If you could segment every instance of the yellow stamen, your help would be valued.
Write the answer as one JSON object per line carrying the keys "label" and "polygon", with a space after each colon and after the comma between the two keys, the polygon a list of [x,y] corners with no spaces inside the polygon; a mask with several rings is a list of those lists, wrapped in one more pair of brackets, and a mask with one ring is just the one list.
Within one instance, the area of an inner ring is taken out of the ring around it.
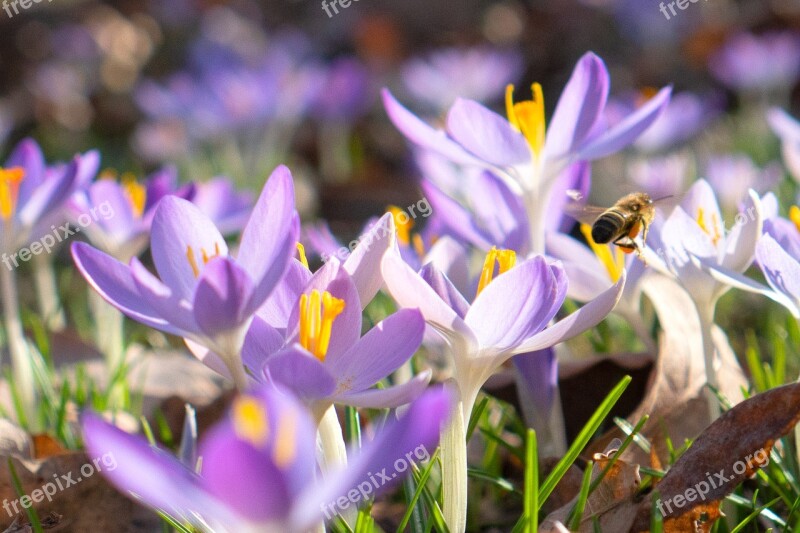
{"label": "yellow stamen", "polygon": [[524,101],[513,103],[513,85],[508,85],[506,89],[506,110],[510,124],[525,137],[531,149],[536,155],[540,154],[545,141],[546,130],[545,113],[543,92],[540,83],[533,83],[532,88],[533,99]]}
{"label": "yellow stamen", "polygon": [[706,223],[704,210],[702,207],[698,207],[697,218],[697,222],[703,232],[707,234],[711,239],[714,246],[716,246],[721,237],[719,226],[719,221],[715,213],[712,214],[711,221],[713,228],[713,235],[711,232]]}
{"label": "yellow stamen", "polygon": [[120,178],[120,183],[124,190],[133,208],[133,212],[136,217],[141,217],[144,212],[145,204],[146,206],[146,187],[142,184],[137,182],[135,176],[131,173],[126,173]]}
{"label": "yellow stamen", "polygon": [[591,226],[587,224],[581,224],[580,229],[591,249],[601,263],[606,269],[611,280],[615,283],[620,279],[625,265],[625,255],[621,248],[614,246],[612,251],[612,245],[605,245],[597,244],[592,237],[591,232]]}
{"label": "yellow stamen", "polygon": [[5,169],[0,168],[0,216],[4,220],[9,220],[15,211],[18,199],[20,182],[24,179],[25,173],[24,169],[20,167]]}
{"label": "yellow stamen", "polygon": [[[191,246],[187,246],[186,257],[192,269],[195,279],[200,275],[200,268],[197,262],[193,248]],[[204,249],[200,248],[203,265],[207,264],[212,259],[221,255],[220,247],[219,243],[214,243],[214,249],[215,253],[210,257]]]}
{"label": "yellow stamen", "polygon": [[484,264],[482,269],[476,294],[476,298],[494,278],[494,274],[495,262],[498,266],[498,276],[510,270],[516,264],[516,253],[512,250],[498,250],[493,246],[492,249],[487,253]]}
{"label": "yellow stamen", "polygon": [[397,237],[400,243],[407,246],[411,241],[410,233],[414,226],[414,222],[408,214],[402,209],[396,206],[388,206],[387,211],[391,213],[393,218],[397,233]]}
{"label": "yellow stamen", "polygon": [[797,205],[792,205],[789,210],[789,218],[794,224],[798,231],[800,232],[800,209]]}
{"label": "yellow stamen", "polygon": [[309,269],[309,265],[305,251],[304,245],[297,241],[296,246],[299,260],[303,265],[307,269]]}
{"label": "yellow stamen", "polygon": [[328,350],[332,329],[332,325],[337,316],[342,313],[345,307],[345,301],[334,297],[327,291],[321,292],[315,289],[311,291],[310,295],[302,294],[299,301],[300,309],[299,340],[301,345],[318,359],[324,361]]}
{"label": "yellow stamen", "polygon": [[296,440],[296,418],[287,413],[278,420],[278,426],[276,431],[275,444],[273,452],[273,457],[277,466],[281,468],[285,468],[295,459],[297,447]]}
{"label": "yellow stamen", "polygon": [[266,444],[269,434],[269,424],[266,411],[264,407],[256,398],[249,396],[240,396],[234,400],[232,411],[233,424],[235,433],[240,439],[245,440],[257,447],[262,447]]}

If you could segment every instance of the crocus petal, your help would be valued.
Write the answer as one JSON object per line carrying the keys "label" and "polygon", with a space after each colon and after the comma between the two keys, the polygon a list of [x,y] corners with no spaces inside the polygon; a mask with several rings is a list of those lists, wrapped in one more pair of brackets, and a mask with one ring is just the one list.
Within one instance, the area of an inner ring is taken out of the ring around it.
{"label": "crocus petal", "polygon": [[[701,211],[703,213],[707,228],[712,232],[715,220],[722,235],[723,231],[723,221],[715,193],[712,188],[706,180],[700,179],[693,184],[685,194],[681,202],[680,206],[688,216],[696,221]],[[677,207],[673,212],[677,211]]]}
{"label": "crocus petal", "polygon": [[27,138],[17,144],[6,162],[6,168],[17,167],[22,167],[25,171],[25,179],[21,182],[18,193],[18,206],[24,206],[31,196],[37,189],[45,178],[45,169],[46,167],[44,157],[40,147],[33,139]]}
{"label": "crocus petal", "polygon": [[469,302],[463,297],[461,293],[447,277],[432,263],[428,263],[420,270],[419,275],[436,293],[443,302],[457,313],[460,318],[465,318],[470,306]]}
{"label": "crocus petal", "polygon": [[93,414],[86,412],[81,415],[81,423],[86,449],[92,457],[111,457],[117,459],[115,468],[104,468],[103,475],[122,491],[132,493],[150,507],[164,511],[173,516],[180,517],[190,521],[194,513],[201,513],[206,518],[216,518],[220,523],[235,524],[235,518],[199,486],[199,478],[168,453],[149,445],[145,439],[128,434]]}
{"label": "crocus petal", "polygon": [[[723,257],[721,259],[721,265],[725,268],[743,273],[752,263],[755,253],[756,244],[761,235],[763,226],[760,201],[756,192],[751,189],[741,209],[740,214],[736,216],[737,221],[726,238],[726,244]],[[741,222],[738,220],[741,215]]]}
{"label": "crocus petal", "polygon": [[621,150],[630,144],[635,140],[657,120],[669,102],[672,88],[665,87],[646,103],[619,123],[581,147],[578,153],[578,158],[589,160],[600,158]]}
{"label": "crocus petal", "polygon": [[199,278],[193,301],[193,308],[195,319],[198,325],[205,334],[211,337],[240,328],[250,319],[254,310],[252,300],[254,289],[254,285],[248,274],[231,259],[227,257],[214,258],[207,264]]}
{"label": "crocus petal", "polygon": [[555,181],[550,193],[550,201],[547,208],[546,227],[548,231],[555,231],[568,232],[575,224],[575,219],[565,213],[564,209],[572,200],[567,191],[575,191],[583,197],[588,196],[591,183],[591,165],[585,161],[580,161],[571,165],[561,173]]}
{"label": "crocus petal", "polygon": [[380,268],[381,259],[393,241],[395,234],[394,218],[390,213],[386,213],[363,235],[359,239],[356,247],[343,263],[343,267],[350,275],[357,289],[362,307],[366,307],[372,300],[383,284],[383,280]]}
{"label": "crocus petal", "polygon": [[569,281],[567,289],[567,296],[580,302],[586,302],[595,298],[609,287],[612,282],[607,271],[590,249],[573,238],[562,233],[551,232],[546,235],[546,247],[548,255],[562,261],[562,266]]}
{"label": "crocus petal", "polygon": [[566,279],[560,267],[548,265],[544,257],[537,256],[516,266],[489,283],[474,301],[464,321],[475,333],[481,346],[493,347],[503,351],[542,330],[553,317],[562,304],[566,294]]}
{"label": "crocus petal", "polygon": [[618,282],[596,298],[555,324],[520,343],[513,351],[514,355],[529,352],[542,350],[568,340],[593,327],[603,320],[615,306],[621,296],[625,283],[624,273]]}
{"label": "crocus petal", "polygon": [[316,438],[314,424],[307,412],[292,396],[271,386],[264,386],[252,391],[247,395],[250,401],[258,402],[266,427],[262,436],[242,435],[230,415],[213,429],[201,444],[200,454],[203,458],[202,482],[204,487],[222,501],[252,521],[281,520],[289,514],[296,497],[305,489],[314,486]]}
{"label": "crocus petal", "polygon": [[[756,257],[760,267],[771,287],[794,300],[796,310],[800,300],[800,263],[792,257],[769,235],[763,235],[756,249]],[[795,309],[790,308],[795,315]]]}
{"label": "crocus petal", "polygon": [[134,227],[134,215],[131,202],[124,192],[122,188],[117,182],[107,179],[102,179],[91,185],[88,191],[89,201],[92,207],[97,207],[104,203],[110,206],[110,210],[114,215],[102,220],[102,224],[106,231],[116,238],[124,238],[131,232]]}
{"label": "crocus petal", "polygon": [[18,215],[23,224],[32,225],[44,215],[66,200],[73,191],[78,168],[77,157],[63,169],[54,175],[50,174],[35,190],[31,192],[30,196],[24,204],[20,203]]}
{"label": "crocus petal", "polygon": [[382,96],[384,106],[391,121],[410,141],[440,154],[457,163],[466,164],[481,165],[481,161],[447,136],[444,131],[434,129],[414,115],[397,101],[387,89],[383,89]]}
{"label": "crocus petal", "polygon": [[570,78],[559,99],[547,133],[545,150],[548,156],[556,158],[565,156],[575,151],[595,126],[605,106],[609,90],[609,76],[603,60],[590,51],[582,57],[575,67]]}
{"label": "crocus petal", "polygon": [[435,327],[444,334],[456,333],[477,346],[477,341],[471,330],[455,311],[446,304],[426,282],[405,263],[396,251],[390,250],[384,257],[382,261],[382,269],[388,292],[401,308],[418,308],[427,322]]}
{"label": "crocus petal", "polygon": [[331,396],[336,388],[336,381],[324,364],[297,344],[270,357],[263,369],[264,376],[269,383],[279,385],[292,392],[302,401],[309,402]]}
{"label": "crocus petal", "polygon": [[420,396],[427,388],[432,375],[431,370],[426,370],[404,383],[383,389],[374,388],[361,391],[334,395],[333,400],[337,403],[363,408],[392,408],[408,404]]}
{"label": "crocus petal", "polygon": [[767,115],[767,119],[769,124],[772,129],[782,140],[795,143],[800,142],[800,121],[795,120],[793,117],[780,108],[773,107],[768,110]]}
{"label": "crocus petal", "polygon": [[281,331],[271,326],[269,323],[258,316],[255,316],[252,321],[245,336],[244,343],[242,349],[242,363],[254,376],[259,377],[260,371],[270,356],[274,355],[283,347],[285,339]]}
{"label": "crocus petal", "polygon": [[[780,267],[766,271],[762,265],[765,275],[772,288],[766,286],[751,279],[736,271],[724,268],[710,259],[693,256],[695,264],[714,279],[720,283],[730,287],[765,296],[787,308],[796,318],[800,318],[800,301],[782,291],[787,288]],[[769,251],[762,249],[761,254],[770,257],[769,261],[773,262],[773,258],[782,255],[770,248]],[[790,265],[787,270],[800,270]],[[796,278],[790,279],[790,283],[794,285]],[[780,264],[783,260],[779,259],[774,260]],[[761,241],[758,247],[761,248]],[[776,248],[782,252],[781,248]]]}
{"label": "crocus petal", "polygon": [[312,277],[310,270],[294,258],[290,263],[283,278],[256,313],[274,328],[286,329],[289,323],[292,310],[296,305],[300,296]]}
{"label": "crocus petal", "polygon": [[291,173],[287,167],[281,165],[275,169],[265,185],[242,234],[237,260],[255,283],[254,300],[259,303],[265,301],[273,288],[283,276],[294,253],[300,230],[299,217],[294,206],[294,190]]}
{"label": "crocus petal", "polygon": [[[446,424],[452,401],[449,392],[441,386],[428,391],[410,405],[407,411],[399,420],[388,423],[371,442],[365,444],[358,455],[352,458],[345,470],[326,476],[323,484],[307,490],[300,499],[293,513],[293,523],[297,524],[298,530],[305,530],[311,526],[319,515],[319,510],[361,483],[369,482],[369,474],[386,471],[392,480],[400,481],[404,476],[393,467],[398,459],[422,461],[429,459],[438,444],[441,429]],[[392,483],[387,483],[379,489],[389,488]]]}
{"label": "crocus petal", "polygon": [[223,359],[223,358],[206,346],[198,343],[184,336],[184,343],[192,354],[207,367],[216,372],[225,378],[232,381],[233,377]]}
{"label": "crocus petal", "polygon": [[553,405],[554,395],[557,388],[558,378],[558,363],[554,349],[551,347],[537,352],[520,354],[511,359],[520,376],[518,390],[521,397],[524,412],[535,411],[543,414],[549,413]]}
{"label": "crocus petal", "polygon": [[491,164],[499,166],[511,166],[528,162],[531,158],[531,151],[524,137],[512,128],[508,120],[493,112],[477,102],[459,97],[454,103],[447,116],[447,128],[451,137],[464,148],[481,159]]}
{"label": "crocus petal", "polygon": [[[213,256],[219,249],[219,255],[228,255],[227,244],[211,220],[190,202],[174,196],[167,196],[157,205],[151,229],[151,247],[153,260],[159,276],[164,283],[180,297],[191,300],[199,273],[194,271],[195,266],[199,272],[203,266],[202,255]],[[193,255],[194,263],[187,256],[190,247]]]}
{"label": "crocus petal", "polygon": [[425,329],[425,322],[420,312],[415,309],[401,309],[377,324],[371,329],[345,353],[329,355],[326,359],[326,365],[335,377],[338,385],[337,393],[365,390],[392,373],[408,360],[420,346]]}
{"label": "crocus petal", "polygon": [[112,257],[84,243],[77,242],[72,244],[71,250],[73,259],[78,269],[90,285],[109,303],[131,318],[153,328],[176,335],[181,335],[182,330],[174,326],[159,315],[156,311],[140,293],[134,281],[129,267],[121,263]]}
{"label": "crocus petal", "polygon": [[130,263],[130,271],[139,293],[143,299],[147,301],[160,316],[174,326],[180,329],[182,336],[200,333],[199,329],[194,319],[189,301],[181,298],[170,288],[153,275],[135,256]]}
{"label": "crocus petal", "polygon": [[472,244],[481,250],[488,250],[492,245],[491,240],[482,229],[476,226],[475,217],[459,203],[446,194],[429,180],[422,180],[421,187],[426,197],[432,206],[436,216],[445,221],[449,231],[458,238]]}
{"label": "crocus petal", "polygon": [[426,256],[427,260],[450,281],[460,294],[465,294],[470,283],[469,268],[469,261],[467,249],[457,241],[446,235],[440,238],[434,243]]}

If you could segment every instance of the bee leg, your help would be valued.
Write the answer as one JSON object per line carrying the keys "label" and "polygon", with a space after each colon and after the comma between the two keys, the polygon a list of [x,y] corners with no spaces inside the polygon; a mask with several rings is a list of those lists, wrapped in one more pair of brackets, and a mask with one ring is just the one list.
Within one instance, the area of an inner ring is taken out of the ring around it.
{"label": "bee leg", "polygon": [[625,235],[624,235],[612,242],[621,248],[626,253],[631,253],[635,252],[638,258],[647,266],[646,258],[645,260],[641,249],[635,241],[635,240]]}

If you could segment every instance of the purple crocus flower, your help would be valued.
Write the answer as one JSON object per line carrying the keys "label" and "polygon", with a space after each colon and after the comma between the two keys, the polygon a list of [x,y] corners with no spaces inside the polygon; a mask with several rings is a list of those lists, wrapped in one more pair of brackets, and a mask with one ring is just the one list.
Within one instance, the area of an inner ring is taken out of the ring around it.
{"label": "purple crocus flower", "polygon": [[[38,144],[33,139],[25,139],[18,144],[10,155],[0,176],[0,217],[2,221],[2,232],[0,232],[0,252],[11,254],[29,242],[43,231],[51,233],[50,223],[63,222],[63,206],[73,192],[81,183],[91,180],[99,164],[99,155],[95,150],[82,155],[76,155],[70,163],[48,167]],[[46,229],[41,227],[46,217],[48,223]]]}
{"label": "purple crocus flower", "polygon": [[[647,152],[656,152],[668,150],[684,143],[708,126],[724,110],[719,94],[699,95],[687,91],[673,95],[663,113],[633,144],[635,148]],[[610,124],[615,124],[629,115],[647,98],[647,92],[626,94],[609,102],[607,109],[607,116]]]}
{"label": "purple crocus flower", "polygon": [[171,167],[165,167],[149,176],[143,183],[138,183],[132,175],[125,175],[118,181],[111,179],[100,179],[81,189],[70,199],[68,213],[70,219],[77,222],[78,218],[87,213],[99,211],[100,215],[94,223],[84,228],[85,233],[93,244],[119,260],[126,262],[138,255],[146,248],[149,238],[149,232],[157,203],[169,193],[185,199],[192,195],[192,186],[177,187],[177,171]]}
{"label": "purple crocus flower", "polygon": [[741,274],[727,270],[715,269],[711,271],[717,278],[737,288],[767,296],[787,308],[796,318],[800,318],[800,288],[797,284],[800,270],[800,208],[793,206],[789,209],[789,219],[778,216],[777,198],[770,192],[761,199],[764,220],[763,225],[763,233],[755,246],[755,258],[769,286],[764,285]]}
{"label": "purple crocus flower", "polygon": [[767,119],[774,133],[781,139],[782,145],[782,151],[784,162],[790,173],[796,182],[800,182],[800,122],[781,109],[777,108],[773,108],[768,111]]}
{"label": "purple crocus flower", "polygon": [[508,82],[517,80],[522,71],[523,64],[521,56],[517,51],[508,49],[495,49],[483,46],[469,48],[446,48],[434,51],[424,57],[414,58],[408,61],[402,68],[402,80],[407,91],[415,99],[437,113],[449,107],[460,97],[482,102],[489,102],[502,97],[505,86]]}
{"label": "purple crocus flower", "polygon": [[[210,430],[200,444],[201,467],[197,473],[163,450],[149,445],[145,439],[125,433],[93,413],[85,412],[80,419],[89,454],[98,457],[114,456],[117,467],[102,472],[120,490],[131,493],[145,505],[206,531],[247,533],[282,532],[306,532],[325,518],[331,518],[344,509],[337,507],[337,500],[355,490],[361,500],[366,500],[402,479],[396,468],[402,458],[406,467],[412,459],[428,459],[438,441],[439,432],[449,410],[450,399],[443,388],[431,390],[414,402],[400,419],[387,423],[372,440],[353,453],[347,467],[320,478],[316,465],[316,428],[312,419],[299,403],[287,393],[265,386],[235,398],[227,416]],[[348,507],[354,502],[345,498]]]}
{"label": "purple crocus flower", "polygon": [[709,68],[715,77],[730,88],[741,91],[766,91],[791,88],[800,75],[800,34],[792,31],[779,31],[756,35],[749,33],[740,33],[733,36],[709,59]]}
{"label": "purple crocus flower", "polygon": [[[260,316],[256,318],[246,337],[243,352],[244,363],[253,370],[256,376],[291,390],[307,404],[318,421],[333,403],[365,407],[389,408],[408,403],[422,392],[430,380],[430,371],[423,372],[408,382],[384,389],[372,389],[373,385],[390,375],[409,359],[420,346],[425,328],[425,321],[417,310],[400,310],[377,324],[362,337],[362,307],[355,282],[335,257],[314,274],[296,295],[286,327],[274,328]],[[269,301],[259,312],[274,322],[280,310]],[[279,298],[285,302],[296,277],[289,275]]]}
{"label": "purple crocus flower", "polygon": [[746,196],[748,190],[752,189],[758,193],[763,194],[777,186],[783,177],[783,171],[780,164],[776,162],[770,163],[762,169],[756,166],[752,159],[743,154],[726,154],[726,155],[710,157],[706,165],[705,177],[716,193],[722,208],[732,211],[736,210],[741,199]]}
{"label": "purple crocus flower", "polygon": [[636,185],[636,190],[647,192],[653,198],[662,198],[681,195],[685,189],[684,183],[689,175],[694,162],[687,152],[675,152],[661,157],[652,155],[645,157],[635,157],[627,163],[627,175],[631,182]]}
{"label": "purple crocus flower", "polygon": [[73,257],[81,273],[101,296],[129,317],[160,330],[187,338],[211,349],[231,375],[241,391],[247,387],[247,380],[240,358],[241,347],[253,316],[282,278],[293,256],[299,232],[299,218],[294,207],[292,178],[288,169],[280,165],[268,180],[242,234],[236,260],[229,255],[227,244],[213,222],[192,203],[174,196],[164,197],[156,208],[151,228],[151,251],[159,277],[153,276],[135,256],[127,265],[85,244],[75,243],[72,248]]}
{"label": "purple crocus flower", "polygon": [[206,182],[198,182],[194,184],[193,192],[188,199],[212,220],[223,235],[228,235],[240,232],[247,222],[254,202],[250,193],[237,191],[231,180],[226,177],[218,176]]}
{"label": "purple crocus flower", "polygon": [[592,53],[587,53],[579,61],[558,103],[549,128],[545,128],[544,105],[541,86],[533,84],[534,100],[514,103],[512,86],[507,87],[506,102],[508,120],[472,100],[458,98],[448,112],[445,131],[437,130],[420,120],[398,102],[388,91],[384,90],[384,104],[391,120],[411,142],[431,150],[458,164],[476,166],[492,171],[507,183],[510,190],[521,197],[529,222],[530,239],[529,252],[540,253],[544,251],[545,224],[560,175],[575,162],[593,160],[618,151],[630,144],[654,122],[669,101],[671,88],[664,88],[646,103],[615,126],[607,127],[604,116],[609,90],[609,76],[603,61]]}
{"label": "purple crocus flower", "polygon": [[[452,384],[458,399],[451,422],[443,437],[445,519],[452,531],[463,531],[466,526],[466,469],[465,428],[478,393],[485,382],[503,363],[515,355],[543,350],[568,339],[596,325],[609,313],[616,303],[624,285],[624,276],[614,285],[576,312],[548,327],[566,297],[567,281],[563,268],[558,263],[549,263],[543,256],[535,256],[516,265],[513,251],[492,249],[487,256],[473,303],[458,291],[448,278],[432,265],[426,265],[418,274],[404,262],[397,251],[390,251],[383,258],[382,267],[387,290],[400,307],[419,309],[428,324],[446,339],[448,354],[453,366]],[[497,262],[500,274],[493,280]]]}

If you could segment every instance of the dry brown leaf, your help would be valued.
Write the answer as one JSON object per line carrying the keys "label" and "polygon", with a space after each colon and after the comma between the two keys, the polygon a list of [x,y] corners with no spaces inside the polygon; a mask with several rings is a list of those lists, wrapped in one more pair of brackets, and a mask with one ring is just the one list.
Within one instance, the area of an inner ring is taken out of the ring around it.
{"label": "dry brown leaf", "polygon": [[71,453],[61,445],[57,440],[46,434],[38,434],[32,436],[33,442],[33,458],[37,459],[41,459],[53,456]]}
{"label": "dry brown leaf", "polygon": [[[800,419],[800,384],[789,384],[752,397],[727,411],[704,431],[675,463],[657,486],[659,497],[657,501],[664,516],[664,532],[707,531],[719,515],[719,502],[744,480],[769,461],[769,453],[777,439],[788,433]],[[649,531],[652,502],[651,498],[641,501],[632,532]],[[703,523],[695,524],[701,517],[705,517]]]}
{"label": "dry brown leaf", "polygon": [[[662,328],[659,344],[659,353],[647,387],[647,394],[632,414],[627,417],[633,424],[646,414],[651,417],[641,432],[653,444],[658,459],[665,463],[669,460],[669,451],[666,447],[666,437],[679,443],[696,436],[710,423],[705,392],[706,375],[699,321],[691,298],[676,281],[656,273],[651,273],[642,287],[654,306]],[[717,371],[721,393],[734,405],[742,400],[741,387],[748,383],[723,331],[715,326],[713,334],[717,357]],[[639,448],[631,445],[625,452],[624,459],[630,463],[647,464],[652,459]],[[614,429],[590,447],[590,451],[600,451],[611,439],[625,437],[620,430]]]}
{"label": "dry brown leaf", "polygon": [[[599,523],[602,531],[628,531],[636,516],[638,505],[632,501],[640,484],[639,466],[617,459],[603,478],[597,488],[588,497],[578,532],[583,533],[593,533],[595,517]],[[539,533],[554,533],[563,531],[563,524],[568,523],[568,517],[578,497],[577,496],[564,506],[549,514],[539,529]],[[608,465],[617,451],[618,440],[606,452],[593,454],[594,463],[592,473],[592,480],[596,479]]]}

